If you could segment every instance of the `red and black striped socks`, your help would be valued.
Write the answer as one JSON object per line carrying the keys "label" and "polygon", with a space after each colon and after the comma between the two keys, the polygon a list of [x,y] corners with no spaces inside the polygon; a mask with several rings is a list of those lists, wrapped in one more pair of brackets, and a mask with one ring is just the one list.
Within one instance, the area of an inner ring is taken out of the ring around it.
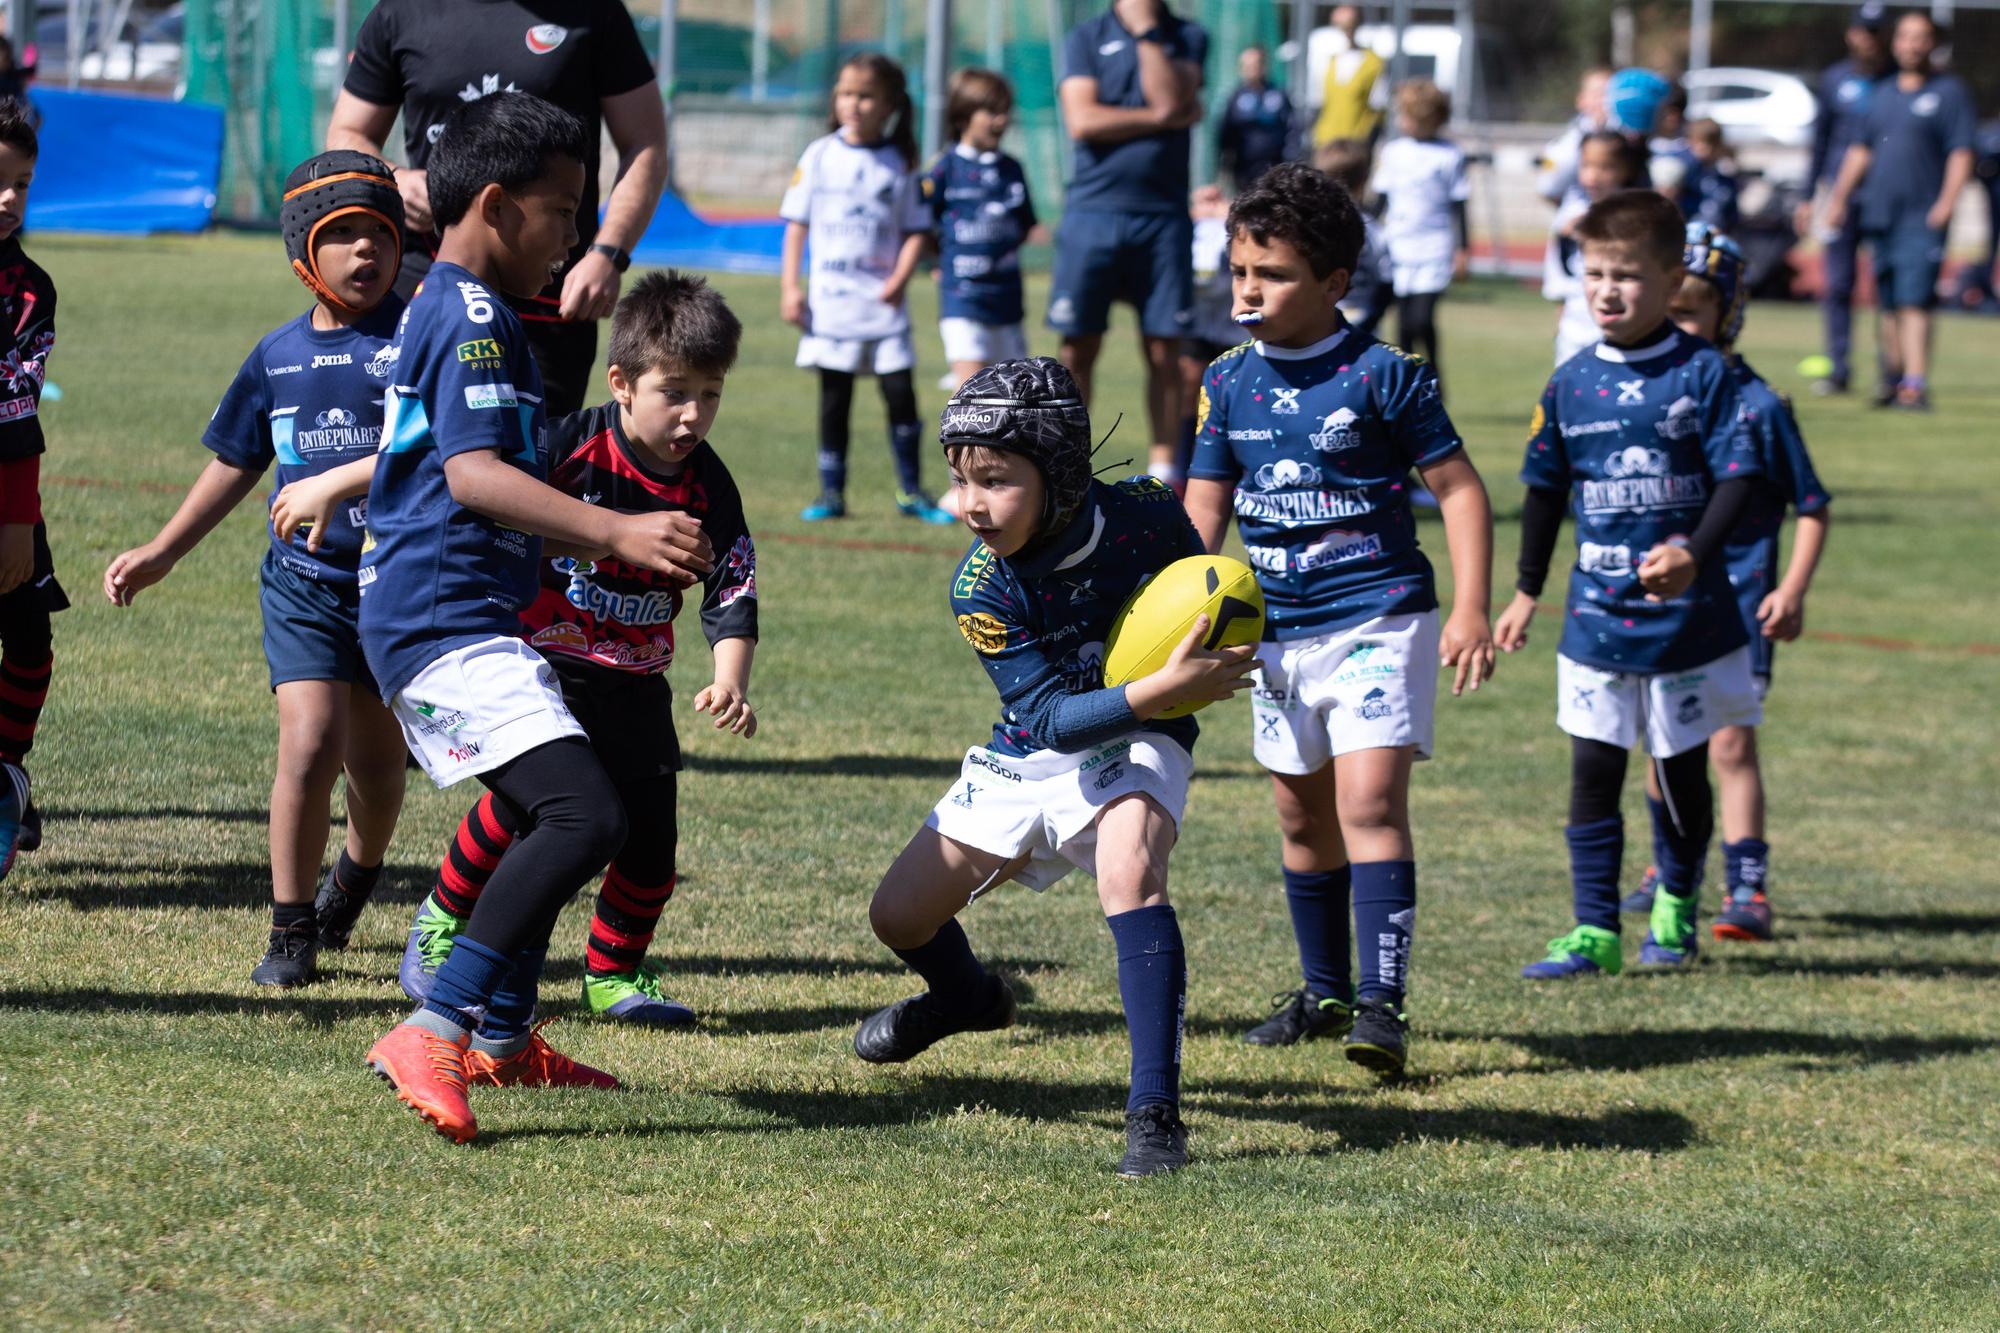
{"label": "red and black striped socks", "polygon": [[32,748],[39,720],[49,690],[53,663],[53,654],[42,654],[39,661],[27,660],[12,652],[0,656],[0,759],[20,766]]}
{"label": "red and black striped socks", "polygon": [[439,869],[432,896],[443,911],[461,920],[469,918],[480,896],[518,832],[504,806],[487,791],[465,816]]}
{"label": "red and black striped socks", "polygon": [[630,973],[638,968],[654,935],[658,919],[674,891],[676,879],[670,873],[664,883],[650,886],[640,884],[625,875],[615,861],[605,875],[591,924],[586,956],[587,971],[596,976]]}

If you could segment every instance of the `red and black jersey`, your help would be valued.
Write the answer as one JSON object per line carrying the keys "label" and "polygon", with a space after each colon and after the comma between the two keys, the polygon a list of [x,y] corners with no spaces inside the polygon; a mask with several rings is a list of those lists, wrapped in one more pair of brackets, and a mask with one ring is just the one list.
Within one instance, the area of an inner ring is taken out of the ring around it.
{"label": "red and black jersey", "polygon": [[[687,512],[700,520],[716,555],[716,566],[704,581],[700,613],[703,632],[711,645],[724,638],[757,638],[756,557],[733,477],[706,441],[695,448],[676,475],[666,477],[644,462],[622,432],[617,404],[606,404],[565,417],[548,427],[552,485],[584,502],[624,512]],[[527,642],[545,654],[579,659],[603,667],[641,674],[665,672],[674,653],[673,621],[691,584],[610,558],[588,561],[559,558],[542,561],[539,595],[521,615]]]}
{"label": "red and black jersey", "polygon": [[45,270],[27,257],[17,239],[0,240],[0,461],[28,458],[45,452],[38,412],[48,358],[55,341],[56,290]]}

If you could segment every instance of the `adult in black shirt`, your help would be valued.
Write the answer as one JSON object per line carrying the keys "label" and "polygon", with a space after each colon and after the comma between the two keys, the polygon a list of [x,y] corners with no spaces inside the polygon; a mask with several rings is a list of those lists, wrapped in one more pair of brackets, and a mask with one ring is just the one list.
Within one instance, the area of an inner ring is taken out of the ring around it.
{"label": "adult in black shirt", "polygon": [[579,239],[566,267],[538,297],[516,304],[542,377],[550,419],[582,408],[596,359],[597,321],[611,314],[630,251],[650,221],[666,177],[666,119],[654,75],[626,7],[617,0],[383,0],[362,23],[328,130],[328,148],[348,148],[380,155],[399,111],[403,117],[405,165],[396,172],[411,233],[397,290],[407,297],[427,270],[435,251],[425,167],[443,120],[456,106],[499,91],[524,91],[541,97],[582,119],[593,147],[607,127],[620,159],[603,220],[599,225],[599,165],[594,152],[586,164],[585,188],[577,222]]}

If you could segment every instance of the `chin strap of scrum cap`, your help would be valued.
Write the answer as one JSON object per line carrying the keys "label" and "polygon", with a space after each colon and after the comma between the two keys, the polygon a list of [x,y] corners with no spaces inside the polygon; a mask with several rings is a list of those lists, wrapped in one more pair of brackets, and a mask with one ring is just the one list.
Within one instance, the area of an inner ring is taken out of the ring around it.
{"label": "chin strap of scrum cap", "polygon": [[374,156],[349,150],[335,150],[307,160],[292,172],[285,184],[280,213],[281,226],[292,270],[316,297],[348,315],[361,313],[332,291],[319,272],[314,251],[320,230],[338,218],[358,214],[376,219],[387,226],[391,239],[386,263],[393,274],[400,266],[404,220],[403,204],[389,165]]}

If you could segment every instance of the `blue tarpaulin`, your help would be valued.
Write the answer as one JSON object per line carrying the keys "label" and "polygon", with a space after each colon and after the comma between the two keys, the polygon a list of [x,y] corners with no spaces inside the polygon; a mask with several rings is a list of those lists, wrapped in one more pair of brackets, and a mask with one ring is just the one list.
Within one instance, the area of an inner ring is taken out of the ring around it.
{"label": "blue tarpaulin", "polygon": [[203,230],[212,221],[222,157],[224,121],[221,108],[166,100],[36,88],[30,98],[43,117],[39,131],[40,150],[25,223],[30,230],[136,233]]}
{"label": "blue tarpaulin", "polygon": [[725,272],[775,274],[779,272],[785,223],[780,220],[712,221],[695,213],[680,197],[670,191],[663,193],[650,225],[632,252],[637,263]]}

